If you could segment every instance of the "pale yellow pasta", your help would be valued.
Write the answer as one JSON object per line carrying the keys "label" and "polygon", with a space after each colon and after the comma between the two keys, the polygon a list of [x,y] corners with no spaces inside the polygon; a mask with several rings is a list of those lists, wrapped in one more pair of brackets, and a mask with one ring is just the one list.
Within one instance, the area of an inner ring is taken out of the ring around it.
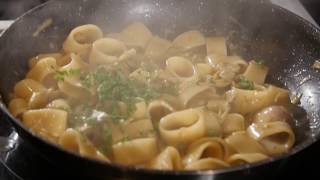
{"label": "pale yellow pasta", "polygon": [[118,40],[122,42],[128,47],[133,48],[138,46],[136,45],[134,40],[127,36],[126,34],[122,33],[110,33],[105,36],[108,38],[110,38]]}
{"label": "pale yellow pasta", "polygon": [[30,59],[29,58],[28,64],[30,69],[32,69],[38,62],[39,61],[42,59],[47,58],[53,58],[57,60],[58,59],[62,58],[62,54],[58,53],[49,53],[47,54],[40,54]]}
{"label": "pale yellow pasta", "polygon": [[181,170],[183,166],[179,152],[177,149],[171,146],[168,146],[153,160],[151,162],[149,166],[149,167],[153,169],[166,170]]}
{"label": "pale yellow pasta", "polygon": [[223,121],[222,125],[224,134],[227,135],[232,134],[234,132],[241,131],[245,131],[245,120],[243,116],[239,114],[233,113],[226,115]]}
{"label": "pale yellow pasta", "polygon": [[266,152],[265,148],[261,145],[244,131],[241,131],[233,133],[231,135],[226,138],[225,139],[226,143],[230,145],[236,152],[241,153],[259,153],[266,154],[267,150]]}
{"label": "pale yellow pasta", "polygon": [[14,88],[14,92],[16,96],[21,98],[25,99],[28,104],[28,107],[32,109],[40,108],[44,107],[47,103],[48,99],[47,88],[46,88],[40,83],[34,80],[30,79],[24,79],[16,84]]}
{"label": "pale yellow pasta", "polygon": [[214,54],[218,55],[227,56],[227,48],[226,39],[223,37],[207,37],[206,40],[207,54]]}
{"label": "pale yellow pasta", "polygon": [[34,80],[30,79],[25,79],[21,81],[20,81],[15,85],[14,90],[15,95],[26,100],[28,102],[34,93],[42,92],[47,90],[42,84]]}
{"label": "pale yellow pasta", "polygon": [[104,38],[98,40],[93,43],[89,58],[90,64],[98,65],[101,64],[113,64],[119,62],[120,56],[124,54],[127,50],[125,44],[122,42],[118,40],[109,38]]}
{"label": "pale yellow pasta", "polygon": [[72,61],[71,54],[74,54],[72,53],[69,53],[65,54],[63,56],[59,57],[56,58],[57,64],[60,68],[61,67],[64,66],[68,64]]}
{"label": "pale yellow pasta", "polygon": [[44,58],[39,60],[33,68],[27,73],[26,77],[40,82],[48,87],[53,86],[55,82],[54,75],[57,68],[56,59],[55,59],[51,57],[47,57],[49,58]]}
{"label": "pale yellow pasta", "polygon": [[154,127],[158,128],[158,126],[160,119],[169,114],[175,111],[175,110],[170,104],[165,101],[161,100],[156,100],[154,101],[153,101],[148,105],[147,112],[149,118],[151,119],[154,126]]}
{"label": "pale yellow pasta", "polygon": [[80,55],[87,55],[91,49],[92,43],[98,39],[102,38],[103,34],[100,28],[94,25],[90,24],[86,25],[79,26],[72,30],[65,41],[63,45],[63,49],[65,52],[72,53],[76,53]]}
{"label": "pale yellow pasta", "polygon": [[227,56],[216,54],[208,54],[205,59],[205,62],[213,67],[215,67],[218,63],[223,61]]}
{"label": "pale yellow pasta", "polygon": [[169,72],[171,72],[174,76],[180,80],[184,81],[185,80],[197,78],[196,75],[196,70],[193,64],[188,60],[182,57],[175,56],[170,58],[166,61],[166,67]]}
{"label": "pale yellow pasta", "polygon": [[214,112],[207,110],[203,110],[204,117],[206,130],[206,135],[210,137],[221,137],[223,135],[223,131],[221,123],[222,121],[218,114]]}
{"label": "pale yellow pasta", "polygon": [[45,138],[49,139],[50,140],[55,140],[62,135],[62,134],[65,130],[67,126],[67,117],[68,113],[66,111],[54,109],[41,109],[37,110],[29,110],[23,113],[22,121],[27,127],[38,133]]}
{"label": "pale yellow pasta", "polygon": [[203,63],[199,63],[197,64],[196,65],[196,70],[197,68],[198,75],[200,78],[204,78],[209,75],[213,73],[214,70],[213,70],[212,66],[208,65],[210,64]]}
{"label": "pale yellow pasta", "polygon": [[233,80],[236,76],[242,72],[242,69],[247,66],[247,64],[244,60],[237,56],[225,56],[227,57],[218,58],[215,63],[215,61],[212,61],[210,62],[213,67],[215,72],[212,77],[212,81],[216,83],[214,84],[218,87],[222,87],[222,88],[226,87],[231,84]]}
{"label": "pale yellow pasta", "polygon": [[109,161],[110,160],[99,151],[87,140],[86,140],[82,137],[81,136],[79,132],[73,129],[68,129],[60,136],[58,144],[60,145],[67,150],[72,151],[70,152],[78,153],[83,156],[86,157],[92,158],[105,161]]}
{"label": "pale yellow pasta", "polygon": [[247,64],[244,60],[237,56],[225,56],[213,54],[209,55],[208,55],[206,59],[208,64],[210,64],[213,68],[213,72],[211,76],[211,81],[213,81],[216,87],[223,88],[227,87],[228,86],[232,83],[232,81],[236,76],[237,75],[241,73],[244,68]]}
{"label": "pale yellow pasta", "polygon": [[193,86],[184,90],[180,90],[182,91],[180,95],[180,97],[184,107],[187,108],[197,107],[206,105],[210,99],[217,96],[216,93],[215,88],[209,85],[197,85]]}
{"label": "pale yellow pasta", "polygon": [[227,162],[231,165],[240,165],[249,163],[253,163],[259,161],[267,159],[268,157],[267,155],[259,153],[243,153],[241,154],[234,154],[228,158]]}
{"label": "pale yellow pasta", "polygon": [[266,108],[265,108],[260,111],[253,116],[252,120],[254,123],[258,123],[260,122],[264,123],[267,122],[280,121],[289,122],[292,117],[290,113],[282,106],[271,106]]}
{"label": "pale yellow pasta", "polygon": [[80,71],[86,71],[89,67],[89,65],[81,59],[81,57],[76,54],[72,53],[70,55],[71,61],[67,64],[58,69],[60,70],[58,71],[65,72],[71,72],[75,70],[77,70],[79,71],[78,74],[74,74],[73,76],[69,76],[64,79],[64,81],[70,83],[70,84],[75,86],[80,87],[82,86],[80,80],[79,75],[80,77]]}
{"label": "pale yellow pasta", "polygon": [[152,37],[152,34],[148,28],[143,24],[139,22],[134,22],[136,23],[133,23],[124,29],[122,32],[124,34],[132,40],[137,48],[145,49],[145,48]]}
{"label": "pale yellow pasta", "polygon": [[71,108],[67,101],[68,100],[62,99],[56,99],[52,101],[49,104],[48,103],[46,107],[48,108],[59,109],[69,111],[71,111]]}
{"label": "pale yellow pasta", "polygon": [[54,100],[57,99],[65,99],[67,98],[66,95],[57,88],[49,88],[46,92],[48,98],[48,102],[46,103],[49,103]]}
{"label": "pale yellow pasta", "polygon": [[115,143],[127,138],[128,139],[142,138],[149,137],[155,137],[154,130],[152,123],[150,119],[142,119],[140,120],[135,120],[123,123],[122,125],[117,127],[113,127],[112,136],[113,142]]}
{"label": "pale yellow pasta", "polygon": [[216,98],[209,100],[207,104],[207,108],[212,111],[217,113],[222,119],[230,112],[231,108],[229,102],[227,100],[220,98]]}
{"label": "pale yellow pasta", "polygon": [[195,141],[188,147],[186,155],[183,158],[183,162],[185,166],[188,166],[188,164],[192,164],[202,159],[211,158],[218,159],[223,161],[227,159],[230,155],[231,152],[227,144],[220,138],[203,138]]}
{"label": "pale yellow pasta", "polygon": [[[165,63],[166,55],[167,57],[166,53],[171,46],[172,43],[169,41],[165,39],[160,38],[156,36],[154,36],[150,41],[147,46],[145,52],[146,57],[147,57],[152,60],[160,63],[163,64]],[[163,62],[160,62],[161,61]]]}
{"label": "pale yellow pasta", "polygon": [[274,155],[288,152],[292,147],[295,141],[295,137],[293,132],[290,126],[286,122],[280,121],[273,121],[275,122],[271,122],[253,123],[253,124],[249,126],[247,131],[250,136],[251,137],[255,140],[257,141],[267,150],[268,154]]}
{"label": "pale yellow pasta", "polygon": [[147,114],[147,106],[145,101],[144,100],[139,102],[138,102],[135,104],[136,108],[135,112],[133,113],[131,117],[135,119],[141,119],[146,118]]}
{"label": "pale yellow pasta", "polygon": [[228,92],[226,94],[228,98],[232,100],[231,102],[232,110],[232,111],[237,113],[246,114],[251,112],[255,112],[261,109],[271,105],[278,104],[287,104],[289,101],[289,91],[284,89],[279,88],[271,85],[268,86],[268,87],[263,90],[257,91],[259,90],[247,90],[235,88],[233,88]]}
{"label": "pale yellow pasta", "polygon": [[183,107],[181,100],[179,96],[167,94],[163,94],[160,98],[162,100],[168,103],[172,108],[176,110],[180,110],[184,108]]}
{"label": "pale yellow pasta", "polygon": [[59,81],[58,84],[59,90],[68,96],[72,98],[73,98],[81,100],[85,100],[86,99],[90,96],[90,92],[86,89],[85,88],[74,85],[66,81]]}
{"label": "pale yellow pasta", "polygon": [[173,48],[184,51],[191,50],[195,48],[198,48],[206,45],[206,41],[204,36],[198,31],[190,31],[183,33],[174,39],[173,44],[172,43]]}
{"label": "pale yellow pasta", "polygon": [[268,68],[265,66],[261,64],[256,63],[255,61],[251,61],[249,64],[249,65],[243,75],[245,77],[249,80],[254,82],[258,84],[262,84],[264,83],[268,72]]}
{"label": "pale yellow pasta", "polygon": [[45,107],[45,106],[48,102],[49,99],[48,95],[48,91],[42,91],[40,92],[34,92],[30,98],[28,103],[28,107],[31,109],[36,109]]}
{"label": "pale yellow pasta", "polygon": [[141,139],[136,139],[124,142],[120,142],[112,146],[114,159],[115,162],[127,165],[141,164],[146,163],[154,158],[155,158],[158,153],[158,149],[157,145],[156,140],[155,138],[139,138]]}
{"label": "pale yellow pasta", "polygon": [[160,119],[159,128],[160,134],[162,138],[167,144],[172,145],[182,145],[190,143],[193,141],[202,137],[205,135],[205,127],[203,114],[199,110],[193,109],[189,109],[181,111],[172,113]]}
{"label": "pale yellow pasta", "polygon": [[187,164],[186,168],[185,166],[185,170],[213,170],[218,169],[229,168],[227,167],[231,166],[224,161],[214,158],[205,158],[200,160],[199,160],[189,164]]}
{"label": "pale yellow pasta", "polygon": [[9,111],[11,112],[14,117],[18,117],[19,116],[23,113],[29,109],[28,104],[25,100],[20,98],[15,98],[17,99],[12,99],[9,104]]}

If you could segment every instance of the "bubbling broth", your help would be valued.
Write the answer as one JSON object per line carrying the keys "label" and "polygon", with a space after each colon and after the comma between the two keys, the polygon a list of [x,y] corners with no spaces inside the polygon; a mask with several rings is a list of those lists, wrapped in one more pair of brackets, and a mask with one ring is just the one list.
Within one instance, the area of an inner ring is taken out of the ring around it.
{"label": "bubbling broth", "polygon": [[206,37],[198,31],[191,31],[183,33],[173,40],[164,39],[153,34],[144,24],[137,22],[117,33],[103,34],[101,28],[90,24],[77,27],[71,31],[64,43],[62,51],[52,54],[41,54],[29,60],[30,68],[24,79],[16,83],[11,101],[8,106],[11,113],[22,121],[24,125],[41,137],[81,156],[122,164],[162,170],[198,170],[219,169],[241,164],[259,161],[288,152],[295,144],[295,136],[289,124],[292,118],[286,107],[290,104],[289,99],[289,91],[265,82],[269,68],[260,61],[246,61],[238,56],[228,56],[226,41],[224,37]]}

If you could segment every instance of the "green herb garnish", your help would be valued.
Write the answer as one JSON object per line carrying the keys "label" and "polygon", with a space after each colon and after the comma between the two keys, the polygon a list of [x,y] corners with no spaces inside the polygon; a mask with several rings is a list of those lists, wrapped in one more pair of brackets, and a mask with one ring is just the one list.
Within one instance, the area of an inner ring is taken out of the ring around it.
{"label": "green herb garnish", "polygon": [[[137,98],[143,98],[147,102],[160,96],[161,94],[166,93],[175,95],[177,92],[176,86],[170,83],[156,83],[150,82],[146,84],[140,83],[127,77],[120,72],[116,71],[109,71],[103,68],[99,68],[94,72],[80,75],[80,78],[83,86],[92,90],[94,90],[98,100],[97,105],[98,109],[106,112],[112,120],[116,121],[128,119],[132,113],[136,110],[135,104],[140,100]],[[122,111],[124,110],[120,108],[119,101],[125,104],[126,113]]]}
{"label": "green herb garnish", "polygon": [[57,71],[56,72],[56,76],[55,74],[54,78],[59,81],[64,81],[65,79],[66,78],[72,76],[77,76],[81,74],[81,70],[79,69],[69,69],[71,70]]}
{"label": "green herb garnish", "polygon": [[254,88],[254,83],[251,81],[242,76],[241,76],[239,81],[236,85],[237,88],[249,90],[254,90],[255,86]]}

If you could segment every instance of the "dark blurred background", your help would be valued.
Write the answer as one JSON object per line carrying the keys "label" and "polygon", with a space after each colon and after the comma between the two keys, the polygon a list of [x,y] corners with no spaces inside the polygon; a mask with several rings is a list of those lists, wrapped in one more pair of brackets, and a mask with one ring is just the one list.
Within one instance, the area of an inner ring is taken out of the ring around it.
{"label": "dark blurred background", "polygon": [[[0,0],[0,20],[6,20],[13,19],[19,16],[33,7],[37,5],[45,2],[49,0]],[[306,8],[316,21],[320,24],[320,0],[300,0]],[[283,1],[292,1],[290,0],[280,0]]]}
{"label": "dark blurred background", "polygon": [[21,15],[30,9],[38,5],[47,1],[49,0],[0,0],[0,20],[6,20],[13,19]]}

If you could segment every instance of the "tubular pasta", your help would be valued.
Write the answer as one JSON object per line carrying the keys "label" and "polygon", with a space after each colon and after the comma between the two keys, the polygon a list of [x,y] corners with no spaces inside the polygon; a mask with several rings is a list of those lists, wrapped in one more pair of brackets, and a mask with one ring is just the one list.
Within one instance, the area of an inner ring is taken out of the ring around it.
{"label": "tubular pasta", "polygon": [[208,37],[207,39],[206,37],[207,54],[213,54],[227,56],[227,48],[226,39],[223,37]]}
{"label": "tubular pasta", "polygon": [[123,42],[119,41],[115,39],[108,38],[104,38],[98,40],[93,43],[92,49],[90,53],[90,57],[89,58],[90,64],[96,65],[103,64],[113,64],[120,61],[120,56],[124,54],[127,50],[126,47]]}
{"label": "tubular pasta", "polygon": [[114,159],[115,162],[127,165],[142,164],[147,162],[155,158],[158,153],[157,145],[156,143],[156,139],[154,138],[142,138],[138,139],[131,140],[124,142],[120,142],[112,146]]}
{"label": "tubular pasta", "polygon": [[29,109],[28,104],[25,100],[20,98],[15,98],[17,99],[12,99],[9,104],[9,111],[11,112],[14,117],[18,117],[19,116],[23,113]]}
{"label": "tubular pasta", "polygon": [[67,112],[62,110],[52,109],[41,109],[37,110],[29,110],[23,113],[22,122],[29,128],[31,129],[38,134],[47,139],[55,141],[58,139],[65,130],[67,125]]}
{"label": "tubular pasta", "polygon": [[196,78],[196,72],[195,68],[191,62],[185,58],[176,56],[177,57],[172,57],[167,60],[166,62],[167,70],[173,74],[174,76],[180,80],[185,80],[192,79]]}
{"label": "tubular pasta", "polygon": [[71,108],[67,101],[68,100],[62,99],[55,99],[46,106],[47,108],[58,109],[64,110],[67,111],[71,111]]}
{"label": "tubular pasta", "polygon": [[268,158],[268,156],[264,154],[258,153],[244,153],[242,154],[234,154],[228,158],[227,162],[231,165],[239,165],[243,164],[252,163],[263,160]]}
{"label": "tubular pasta", "polygon": [[[135,22],[119,31],[105,35],[97,25],[87,24],[76,27],[67,35],[61,50],[55,53],[39,54],[28,61],[29,69],[25,78],[15,84],[13,92],[9,99],[8,108],[14,117],[21,118],[22,123],[36,134],[70,151],[85,157],[132,166],[162,170],[214,170],[263,160],[289,151],[295,145],[295,136],[291,125],[295,125],[292,121],[293,117],[285,106],[289,104],[289,91],[266,83],[268,67],[256,61],[247,62],[239,56],[228,54],[228,46],[226,37],[215,36],[205,37],[200,31],[192,30],[183,33],[172,39],[167,39],[154,35],[143,23]],[[163,32],[168,38],[172,32]]]}
{"label": "tubular pasta", "polygon": [[205,158],[200,160],[199,160],[189,164],[187,164],[186,168],[185,166],[185,170],[213,170],[225,168],[231,166],[224,161],[214,158]]}
{"label": "tubular pasta", "polygon": [[236,152],[241,153],[259,153],[266,154],[266,151],[262,145],[261,145],[244,131],[240,131],[238,132],[232,133],[231,135],[226,138],[225,139],[226,143],[230,145]]}
{"label": "tubular pasta", "polygon": [[32,69],[27,73],[26,77],[40,82],[46,86],[48,87],[53,86],[56,82],[56,80],[54,78],[54,74],[57,68],[56,59],[49,57],[48,58],[40,59]]}
{"label": "tubular pasta", "polygon": [[249,80],[254,82],[258,84],[262,84],[264,83],[268,72],[268,68],[266,66],[259,64],[258,65],[255,61],[251,61],[249,64],[249,65],[243,75],[245,77]]}
{"label": "tubular pasta", "polygon": [[190,108],[202,106],[207,104],[209,99],[217,96],[214,88],[209,86],[210,85],[204,85],[200,86],[194,86],[189,88],[182,92],[181,91],[180,97],[184,106],[184,107],[188,108],[188,107]]}
{"label": "tubular pasta", "polygon": [[46,54],[40,54],[30,59],[29,58],[28,64],[30,69],[32,69],[38,62],[39,61],[42,59],[47,58],[51,58],[58,59],[62,58],[62,54],[58,53],[50,53]]}
{"label": "tubular pasta", "polygon": [[112,136],[113,142],[118,142],[125,138],[133,139],[137,138],[154,137],[155,135],[154,129],[150,119],[143,119],[141,120],[136,120],[122,123],[121,125],[118,125],[118,127],[113,127]]}
{"label": "tubular pasta", "polygon": [[224,139],[216,138],[203,138],[195,141],[188,147],[187,152],[183,159],[184,166],[188,166],[188,164],[192,164],[202,159],[211,158],[218,159],[223,161],[227,159],[230,155],[231,152],[228,146],[223,140]]}
{"label": "tubular pasta", "polygon": [[242,114],[246,114],[251,112],[255,112],[261,109],[271,105],[280,104],[287,104],[289,101],[289,92],[286,90],[270,85],[265,89],[260,91],[256,90],[245,90],[236,88],[232,88],[229,92],[226,93],[227,97],[232,100],[231,104],[232,108],[232,111],[238,113]]}
{"label": "tubular pasta", "polygon": [[78,153],[83,156],[86,157],[92,158],[105,161],[109,161],[109,159],[105,156],[92,145],[89,141],[84,139],[84,137],[81,137],[80,133],[77,131],[73,129],[67,129],[61,136],[59,139],[59,144],[64,148],[72,152],[77,153]]}
{"label": "tubular pasta", "polygon": [[174,39],[173,44],[172,43],[173,48],[178,50],[185,51],[201,47],[205,47],[206,43],[204,36],[198,31],[189,31],[184,33],[183,33]]}
{"label": "tubular pasta", "polygon": [[63,48],[65,52],[70,53],[76,53],[82,56],[87,55],[91,49],[92,43],[98,39],[102,38],[103,34],[100,28],[94,25],[90,24],[86,25],[79,26],[72,30],[65,41],[63,45]]}
{"label": "tubular pasta", "polygon": [[186,110],[172,113],[160,119],[159,128],[160,134],[163,139],[167,144],[172,145],[179,145],[191,143],[193,141],[204,136],[205,134],[205,127],[203,114],[198,110],[192,109],[190,109]]}
{"label": "tubular pasta", "polygon": [[150,31],[145,25],[139,22],[134,22],[123,30],[122,33],[124,34],[131,39],[138,48],[145,49],[145,48],[152,37],[152,33]]}
{"label": "tubular pasta", "polygon": [[223,130],[224,134],[228,135],[233,133],[234,132],[241,131],[245,131],[245,120],[243,116],[239,114],[233,113],[231,114],[229,114],[224,118],[222,126],[223,126]]}
{"label": "tubular pasta", "polygon": [[262,144],[264,148],[268,151],[268,154],[274,155],[288,152],[289,149],[291,149],[295,141],[295,137],[293,132],[289,125],[285,122],[281,121],[275,121],[273,122],[253,123],[253,124],[249,126],[247,131],[250,136],[261,144]]}
{"label": "tubular pasta", "polygon": [[172,43],[169,41],[165,39],[160,38],[156,36],[154,36],[150,41],[147,46],[145,51],[145,55],[149,58],[155,62],[159,63],[160,64],[164,64],[164,61],[166,57],[166,53],[171,46]]}
{"label": "tubular pasta", "polygon": [[182,168],[182,164],[180,155],[177,149],[173,147],[169,146],[168,146],[153,160],[151,162],[149,166],[149,167],[153,169],[166,170],[181,170]]}
{"label": "tubular pasta", "polygon": [[165,101],[161,100],[154,100],[156,101],[152,101],[148,106],[148,110],[147,108],[148,115],[152,122],[155,129],[158,129],[158,126],[160,119],[171,113],[175,111],[173,107]]}

